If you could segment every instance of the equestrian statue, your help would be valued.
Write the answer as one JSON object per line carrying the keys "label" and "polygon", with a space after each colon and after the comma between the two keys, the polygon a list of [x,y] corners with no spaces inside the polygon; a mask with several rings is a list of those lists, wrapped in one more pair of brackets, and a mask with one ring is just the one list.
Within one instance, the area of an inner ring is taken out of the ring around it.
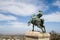
{"label": "equestrian statue", "polygon": [[33,26],[32,32],[33,30],[34,32],[34,27],[36,26],[41,29],[43,33],[46,33],[46,30],[44,24],[44,19],[40,18],[44,15],[42,15],[42,11],[38,11],[40,12],[36,15],[34,13],[31,17],[31,18],[28,23],[28,25],[32,24]]}

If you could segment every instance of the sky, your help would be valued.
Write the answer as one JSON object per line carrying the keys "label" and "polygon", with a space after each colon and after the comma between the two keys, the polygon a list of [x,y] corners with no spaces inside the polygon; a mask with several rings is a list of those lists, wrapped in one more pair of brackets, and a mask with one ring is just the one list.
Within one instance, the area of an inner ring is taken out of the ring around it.
{"label": "sky", "polygon": [[[39,9],[40,10],[43,11],[43,16],[41,17],[45,20],[44,24],[47,32],[55,31],[59,33],[60,33],[60,29],[59,31],[60,27],[60,0],[0,0],[0,34],[23,34],[30,30],[32,30],[32,25],[28,26],[28,22],[30,19],[32,14],[36,14],[34,15],[38,14]],[[37,31],[41,31],[41,29],[36,26],[35,27],[36,32]]]}

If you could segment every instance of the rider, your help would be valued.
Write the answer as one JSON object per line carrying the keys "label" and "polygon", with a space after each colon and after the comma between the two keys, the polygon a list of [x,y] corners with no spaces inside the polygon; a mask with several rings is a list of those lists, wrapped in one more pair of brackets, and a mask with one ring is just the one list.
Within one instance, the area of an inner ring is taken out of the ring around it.
{"label": "rider", "polygon": [[44,19],[41,18],[43,14],[42,15],[42,11],[39,11],[39,15],[38,13],[37,17],[40,18],[42,26],[44,23]]}
{"label": "rider", "polygon": [[38,18],[42,17],[42,11],[39,11],[39,14],[37,16]]}

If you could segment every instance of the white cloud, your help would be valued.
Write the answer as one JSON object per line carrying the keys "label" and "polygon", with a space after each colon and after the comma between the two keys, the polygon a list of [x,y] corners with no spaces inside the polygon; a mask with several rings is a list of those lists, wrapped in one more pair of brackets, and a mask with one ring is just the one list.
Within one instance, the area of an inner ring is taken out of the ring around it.
{"label": "white cloud", "polygon": [[19,22],[13,21],[15,22],[10,22],[12,28],[13,27],[15,28],[20,27],[27,27],[27,24],[25,23]]}
{"label": "white cloud", "polygon": [[42,1],[39,5],[38,7],[37,5],[37,9],[40,10],[45,11],[49,9],[49,6],[45,5]]}
{"label": "white cloud", "polygon": [[48,6],[44,5],[44,3],[40,3],[42,4],[39,6],[34,5],[29,3],[19,2],[14,1],[10,0],[12,1],[0,1],[0,7],[1,5],[0,9],[9,11],[10,12],[16,15],[27,16],[32,15],[30,14],[36,13],[37,10],[44,10],[48,9]]}
{"label": "white cloud", "polygon": [[36,10],[36,7],[33,5],[25,3],[20,3],[22,2],[19,3],[15,2],[11,2],[7,1],[9,2],[0,2],[0,6],[3,6],[1,7],[0,8],[1,9],[6,10],[13,13],[13,14],[25,16],[25,15],[29,15],[33,14]]}
{"label": "white cloud", "polygon": [[0,28],[5,28],[1,26],[0,26]]}
{"label": "white cloud", "polygon": [[60,9],[60,0],[57,0],[57,1],[53,3],[53,5],[58,6]]}
{"label": "white cloud", "polygon": [[16,21],[12,21],[14,22],[9,22],[10,25],[11,23],[10,27],[15,28],[28,28],[32,27],[32,25],[28,26],[28,23],[20,22]]}
{"label": "white cloud", "polygon": [[46,22],[60,22],[60,12],[54,12],[56,13],[47,14],[49,15],[44,15],[43,18],[44,18]]}
{"label": "white cloud", "polygon": [[0,20],[16,20],[16,17],[12,16],[8,16],[1,14],[0,15]]}
{"label": "white cloud", "polygon": [[1,25],[0,24],[0,28],[2,28],[0,31],[5,31],[0,33],[7,34],[19,34],[17,33],[22,34],[29,30],[32,30],[31,26],[32,28],[31,24],[29,27],[27,23],[15,21],[10,21],[6,24],[10,24],[5,26]]}

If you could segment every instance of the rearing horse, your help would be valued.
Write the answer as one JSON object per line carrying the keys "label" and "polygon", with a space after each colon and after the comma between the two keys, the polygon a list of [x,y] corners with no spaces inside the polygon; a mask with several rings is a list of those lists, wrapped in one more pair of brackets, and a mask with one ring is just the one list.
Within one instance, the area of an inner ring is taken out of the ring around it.
{"label": "rearing horse", "polygon": [[42,17],[41,11],[38,12],[40,13],[36,15],[32,15],[32,17],[28,23],[28,25],[33,24],[33,28],[32,31],[34,31],[34,26],[36,26],[41,29],[44,34],[46,31],[45,26],[42,24],[44,24],[44,20],[40,18]]}

